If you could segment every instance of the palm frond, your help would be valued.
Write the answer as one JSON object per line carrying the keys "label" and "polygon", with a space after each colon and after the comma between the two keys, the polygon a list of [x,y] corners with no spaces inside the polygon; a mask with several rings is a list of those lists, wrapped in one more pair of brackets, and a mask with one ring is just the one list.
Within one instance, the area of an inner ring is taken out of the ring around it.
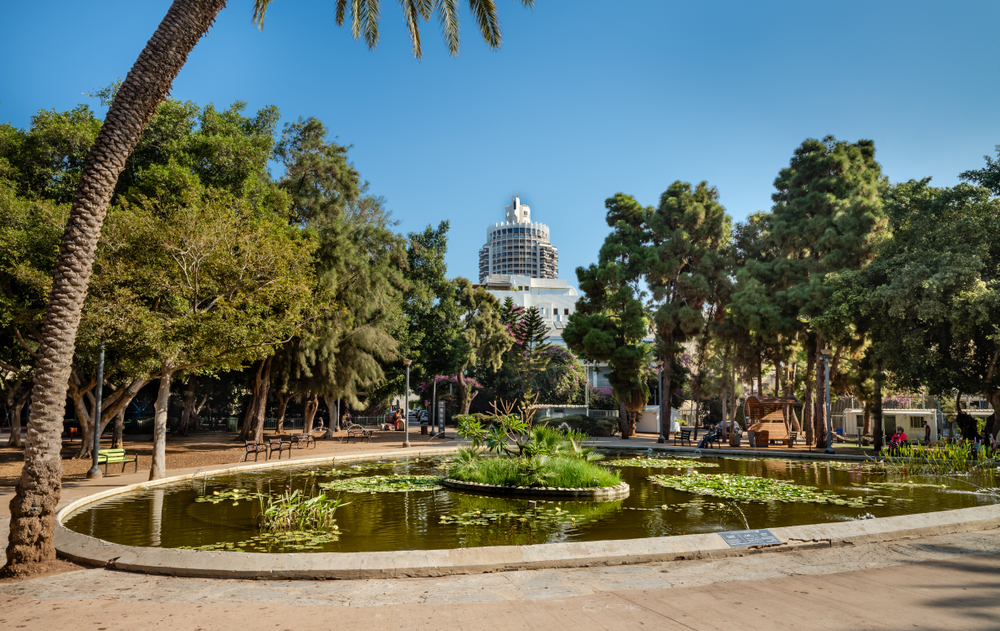
{"label": "palm frond", "polygon": [[423,0],[399,0],[405,16],[407,26],[413,45],[414,54],[417,59],[421,58],[422,54],[419,30],[419,25],[420,9],[417,2],[423,2]]}
{"label": "palm frond", "polygon": [[459,31],[458,0],[438,0],[437,8],[442,30],[449,52],[453,56],[457,56],[459,51]]}
{"label": "palm frond", "polygon": [[431,14],[433,9],[434,0],[416,0],[417,8],[421,16],[425,21],[430,19]]}
{"label": "palm frond", "polygon": [[363,12],[364,36],[366,43],[370,49],[374,49],[377,45],[379,36],[378,26],[380,18],[380,13],[379,0],[360,0],[359,7]]}
{"label": "palm frond", "polygon": [[267,9],[272,0],[254,0],[254,8],[252,21],[261,31],[263,28],[263,23]]}
{"label": "palm frond", "polygon": [[337,0],[336,9],[336,23],[338,27],[342,27],[344,22],[345,14],[347,6],[347,0]]}
{"label": "palm frond", "polygon": [[469,0],[469,4],[484,39],[491,48],[499,48],[501,41],[501,37],[496,7],[494,0]]}

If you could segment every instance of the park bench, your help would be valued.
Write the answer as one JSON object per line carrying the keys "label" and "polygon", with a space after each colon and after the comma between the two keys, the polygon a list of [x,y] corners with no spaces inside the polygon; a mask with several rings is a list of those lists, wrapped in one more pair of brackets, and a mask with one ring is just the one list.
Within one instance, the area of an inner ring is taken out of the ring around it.
{"label": "park bench", "polygon": [[797,432],[789,432],[787,442],[787,446],[790,448],[794,447],[794,445],[797,439]]}
{"label": "park bench", "polygon": [[100,449],[98,452],[98,465],[104,464],[105,468],[105,474],[108,474],[108,465],[122,463],[122,472],[124,473],[125,468],[128,463],[134,463],[135,467],[135,472],[137,472],[137,455],[133,454],[132,455],[126,454],[125,449]]}
{"label": "park bench", "polygon": [[706,448],[712,448],[712,444],[715,443],[721,450],[721,445],[722,433],[718,432],[712,437],[711,433],[707,434],[703,439],[706,445]]}
{"label": "park bench", "polygon": [[674,445],[676,446],[679,440],[682,447],[685,442],[689,445],[692,445],[691,440],[692,430],[687,428],[682,428],[674,437]]}
{"label": "park bench", "polygon": [[[308,447],[309,443],[311,442],[314,449],[316,446],[316,441],[314,436],[310,433],[301,432],[303,433],[291,434],[289,437],[290,447],[296,445]],[[280,460],[280,453],[279,458]]]}
{"label": "park bench", "polygon": [[287,450],[291,458],[291,450],[292,442],[286,442],[280,437],[268,439],[267,450],[267,459],[271,459],[270,458],[276,450],[280,461],[281,457],[281,453]]}
{"label": "park bench", "polygon": [[348,424],[347,433],[343,440],[349,443],[352,437],[358,438],[359,440],[366,439],[370,442],[374,431],[357,424]]}
{"label": "park bench", "polygon": [[267,447],[262,442],[247,440],[245,444],[246,453],[242,459],[247,462],[249,454],[254,453],[256,462],[258,458],[258,454],[262,452],[267,453]]}

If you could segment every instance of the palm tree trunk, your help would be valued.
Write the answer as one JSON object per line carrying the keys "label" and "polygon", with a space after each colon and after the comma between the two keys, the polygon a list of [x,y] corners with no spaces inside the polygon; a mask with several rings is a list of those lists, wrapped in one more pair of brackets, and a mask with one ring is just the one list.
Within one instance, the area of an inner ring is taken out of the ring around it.
{"label": "palm tree trunk", "polygon": [[66,391],[78,327],[102,224],[119,176],[151,117],[169,92],[171,85],[193,48],[210,27],[227,0],[175,0],[118,91],[85,164],[60,249],[37,356],[29,418],[30,427],[23,471],[10,504],[11,517],[5,576],[23,576],[40,570],[55,558],[53,539],[55,509],[61,497],[61,439]]}

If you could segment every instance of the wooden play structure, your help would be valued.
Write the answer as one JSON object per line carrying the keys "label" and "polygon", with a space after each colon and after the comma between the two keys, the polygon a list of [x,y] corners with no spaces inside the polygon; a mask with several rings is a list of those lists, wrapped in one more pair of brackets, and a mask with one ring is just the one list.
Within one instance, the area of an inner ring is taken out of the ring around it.
{"label": "wooden play structure", "polygon": [[795,414],[793,407],[799,403],[795,397],[766,397],[754,395],[749,395],[744,405],[745,424],[750,434],[751,445],[766,446],[770,443],[783,442],[791,446],[796,437],[791,420]]}

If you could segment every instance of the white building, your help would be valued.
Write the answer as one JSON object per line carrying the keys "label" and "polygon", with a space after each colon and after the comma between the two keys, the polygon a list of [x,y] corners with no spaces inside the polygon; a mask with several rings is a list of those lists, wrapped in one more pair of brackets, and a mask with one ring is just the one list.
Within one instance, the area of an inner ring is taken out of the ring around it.
{"label": "white building", "polygon": [[479,283],[485,283],[493,276],[501,275],[506,276],[515,275],[546,279],[556,279],[558,275],[558,251],[549,241],[549,229],[547,225],[530,221],[530,207],[521,204],[518,196],[513,196],[511,206],[505,207],[506,215],[505,222],[494,224],[487,228],[487,242],[480,250],[479,271]]}
{"label": "white building", "polygon": [[562,333],[569,321],[569,315],[575,312],[579,295],[576,289],[570,286],[566,279],[544,279],[521,275],[492,275],[478,285],[487,290],[502,303],[509,297],[515,305],[526,308],[537,307],[549,328],[549,334],[545,341],[565,346]]}

